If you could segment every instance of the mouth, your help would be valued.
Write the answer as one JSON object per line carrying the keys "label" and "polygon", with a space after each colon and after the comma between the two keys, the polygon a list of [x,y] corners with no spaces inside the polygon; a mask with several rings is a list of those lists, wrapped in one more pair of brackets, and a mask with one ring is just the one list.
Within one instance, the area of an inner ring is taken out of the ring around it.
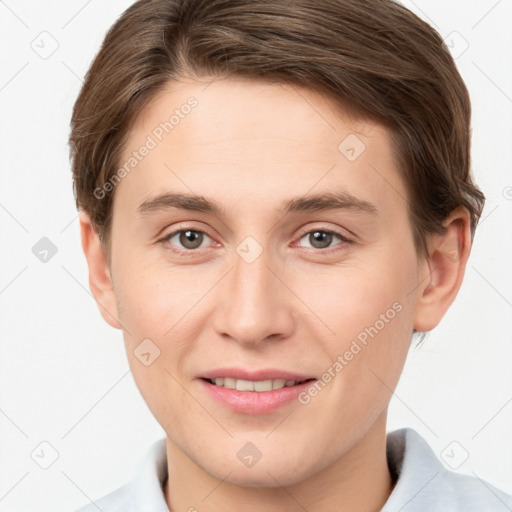
{"label": "mouth", "polygon": [[292,372],[284,369],[270,368],[251,369],[240,367],[226,367],[213,369],[203,372],[195,379],[200,385],[200,389],[216,403],[238,414],[253,415],[261,415],[273,412],[287,404],[292,404],[296,401],[298,396],[317,380],[309,374]]}
{"label": "mouth", "polygon": [[213,378],[201,378],[205,381],[212,385],[225,388],[239,391],[260,392],[267,392],[281,389],[287,387],[292,387],[316,380],[317,379],[311,378],[300,380],[270,379],[253,381],[253,380],[238,379],[230,377],[217,377]]}

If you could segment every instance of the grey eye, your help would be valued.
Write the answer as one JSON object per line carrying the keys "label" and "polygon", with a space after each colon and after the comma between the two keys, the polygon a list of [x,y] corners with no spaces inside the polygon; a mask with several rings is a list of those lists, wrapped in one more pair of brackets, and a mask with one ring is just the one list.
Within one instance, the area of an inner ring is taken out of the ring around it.
{"label": "grey eye", "polygon": [[204,240],[204,236],[205,234],[200,231],[188,229],[185,230],[180,230],[172,234],[168,237],[168,241],[172,243],[174,238],[178,236],[178,248],[181,244],[181,246],[186,249],[195,249],[201,246],[201,245]]}
{"label": "grey eye", "polygon": [[301,240],[306,239],[310,247],[318,249],[325,249],[330,247],[333,241],[334,236],[343,242],[344,238],[337,234],[326,230],[314,230],[302,236]]}
{"label": "grey eye", "polygon": [[315,231],[309,234],[309,240],[313,247],[318,248],[325,248],[330,245],[332,241],[333,235],[324,231]]}

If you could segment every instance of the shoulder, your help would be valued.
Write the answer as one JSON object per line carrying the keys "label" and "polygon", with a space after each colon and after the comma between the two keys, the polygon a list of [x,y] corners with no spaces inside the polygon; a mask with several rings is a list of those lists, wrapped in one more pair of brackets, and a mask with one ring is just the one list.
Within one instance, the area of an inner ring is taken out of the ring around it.
{"label": "shoulder", "polygon": [[412,429],[406,428],[389,433],[387,437],[387,448],[388,466],[397,479],[395,486],[382,512],[430,512],[484,512],[504,512],[512,510],[512,496],[498,489],[487,482],[475,476],[466,475],[447,470],[441,463],[423,437]]}
{"label": "shoulder", "polygon": [[112,492],[74,511],[77,512],[98,512],[99,509],[103,512],[125,512],[130,509],[130,484],[126,484]]}
{"label": "shoulder", "polygon": [[437,485],[438,491],[449,497],[455,507],[454,510],[463,510],[466,512],[480,512],[485,510],[487,512],[504,512],[512,510],[512,496],[498,489],[480,478],[456,473],[445,469],[436,477],[439,481]]}
{"label": "shoulder", "polygon": [[163,485],[167,477],[166,439],[160,439],[151,446],[137,464],[130,482],[108,494],[87,504],[73,512],[117,512],[141,512],[146,509],[152,512],[169,512],[163,492]]}

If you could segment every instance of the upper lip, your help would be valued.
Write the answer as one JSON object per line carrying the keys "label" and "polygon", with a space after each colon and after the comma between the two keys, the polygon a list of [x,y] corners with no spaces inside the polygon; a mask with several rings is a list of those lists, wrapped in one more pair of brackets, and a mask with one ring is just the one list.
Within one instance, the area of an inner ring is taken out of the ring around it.
{"label": "upper lip", "polygon": [[198,378],[212,379],[224,377],[252,381],[257,381],[283,379],[286,381],[302,381],[315,378],[313,376],[305,374],[300,374],[284,370],[268,368],[268,369],[251,370],[240,368],[229,367],[227,368],[220,368],[207,371],[201,374]]}

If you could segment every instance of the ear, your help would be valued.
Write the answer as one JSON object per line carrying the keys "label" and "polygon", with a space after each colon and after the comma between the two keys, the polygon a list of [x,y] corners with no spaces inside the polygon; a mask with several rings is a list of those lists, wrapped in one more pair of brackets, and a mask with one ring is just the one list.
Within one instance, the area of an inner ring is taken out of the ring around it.
{"label": "ear", "polygon": [[79,219],[80,223],[82,247],[88,264],[89,272],[89,287],[96,301],[102,316],[107,323],[113,327],[120,329],[121,325],[119,320],[117,304],[114,292],[106,253],[101,243],[98,235],[91,223],[89,215],[85,212],[81,212]]}
{"label": "ear", "polygon": [[431,235],[428,241],[428,257],[422,266],[420,279],[426,277],[419,290],[414,320],[414,329],[424,332],[430,331],[437,326],[453,302],[459,290],[462,283],[471,248],[471,240],[470,217],[468,210],[463,207],[459,207],[450,214],[443,224],[447,231],[442,235]]}

